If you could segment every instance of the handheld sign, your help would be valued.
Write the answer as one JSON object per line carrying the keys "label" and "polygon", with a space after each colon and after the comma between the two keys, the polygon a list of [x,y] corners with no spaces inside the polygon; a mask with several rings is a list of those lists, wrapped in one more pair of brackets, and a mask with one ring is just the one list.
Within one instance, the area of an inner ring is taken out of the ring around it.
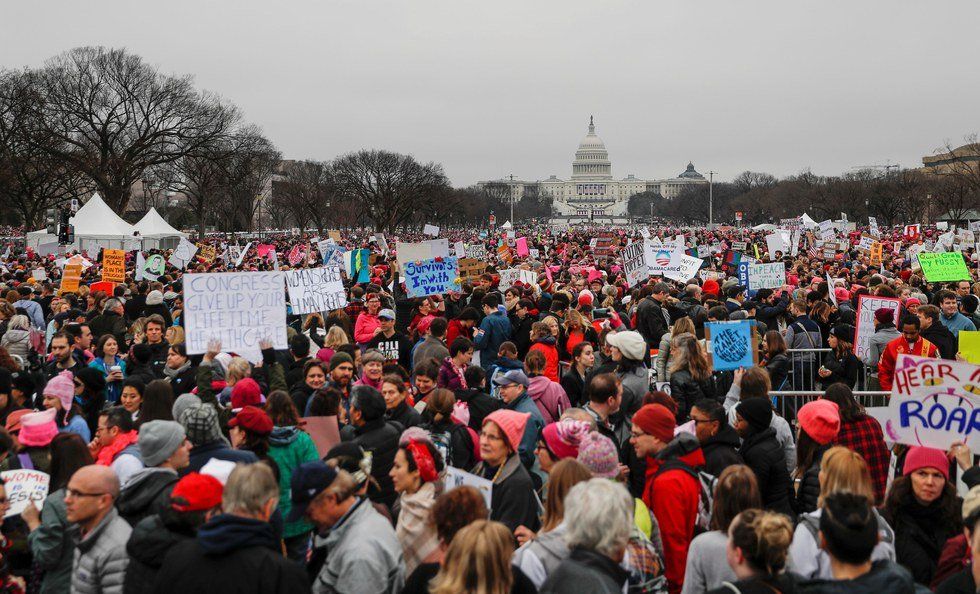
{"label": "handheld sign", "polygon": [[50,480],[50,476],[46,473],[35,470],[23,470],[0,471],[0,478],[3,482],[10,507],[4,517],[18,516],[32,501],[39,511],[48,494]]}
{"label": "handheld sign", "polygon": [[958,334],[958,351],[969,363],[980,364],[980,331],[969,331],[961,330]]}
{"label": "handheld sign", "polygon": [[716,371],[734,370],[743,367],[750,367],[758,363],[758,336],[756,328],[749,319],[730,322],[712,322],[705,324],[705,337],[712,368]]}
{"label": "handheld sign", "polygon": [[286,306],[283,288],[284,277],[282,272],[229,272],[225,273],[190,274],[184,275],[184,310],[188,354],[201,354],[206,352],[209,339],[220,339],[225,352],[237,352],[245,356],[258,357],[260,353],[259,342],[264,339],[272,340],[275,350],[288,349],[286,334]]}
{"label": "handheld sign", "polygon": [[490,510],[492,497],[493,485],[492,481],[450,466],[445,468],[445,488],[447,491],[462,486],[468,486],[476,488],[484,498],[487,509]]}
{"label": "handheld sign", "polygon": [[922,252],[918,256],[919,264],[927,281],[932,282],[943,282],[950,281],[971,280],[971,275],[961,254],[957,252],[927,253]]}
{"label": "handheld sign", "polygon": [[402,269],[406,279],[407,292],[410,297],[422,297],[442,294],[457,290],[459,281],[458,259],[455,256],[441,259],[431,259],[418,262],[408,262],[404,264]]}
{"label": "handheld sign", "polygon": [[347,301],[340,268],[334,265],[319,268],[292,270],[284,273],[293,314],[307,314],[316,312],[331,311],[346,307]]}
{"label": "handheld sign", "polygon": [[66,264],[63,271],[60,288],[60,294],[71,293],[75,293],[78,291],[82,273],[82,264]]}
{"label": "handheld sign", "polygon": [[774,263],[753,264],[748,267],[748,289],[753,290],[757,290],[765,288],[769,288],[773,289],[782,287],[786,284],[785,269],[785,265],[781,262],[772,262]]}
{"label": "handheld sign", "polygon": [[883,427],[886,440],[896,443],[926,446],[946,450],[955,442],[962,441],[973,451],[980,447],[980,366],[968,363],[900,354],[897,359],[887,417]]}
{"label": "handheld sign", "polygon": [[633,242],[625,247],[621,253],[629,287],[635,286],[648,277],[648,269],[644,254],[645,251],[643,242]]}
{"label": "handheld sign", "polygon": [[120,283],[125,281],[125,253],[123,250],[109,249],[103,249],[102,270],[102,280],[107,282]]}
{"label": "handheld sign", "polygon": [[855,336],[852,350],[859,360],[863,361],[867,354],[870,344],[871,337],[874,333],[874,315],[877,310],[885,308],[894,310],[894,321],[897,327],[900,318],[901,300],[897,298],[879,297],[867,295],[859,295],[856,316]]}

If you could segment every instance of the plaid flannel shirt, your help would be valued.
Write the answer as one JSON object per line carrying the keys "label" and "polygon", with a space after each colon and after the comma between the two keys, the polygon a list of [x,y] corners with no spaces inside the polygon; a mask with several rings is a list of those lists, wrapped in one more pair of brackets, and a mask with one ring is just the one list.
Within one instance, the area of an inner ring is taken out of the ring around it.
{"label": "plaid flannel shirt", "polygon": [[844,446],[860,454],[865,460],[868,466],[872,480],[876,504],[883,503],[890,460],[890,453],[884,441],[882,429],[878,421],[869,415],[858,420],[842,424],[835,444]]}

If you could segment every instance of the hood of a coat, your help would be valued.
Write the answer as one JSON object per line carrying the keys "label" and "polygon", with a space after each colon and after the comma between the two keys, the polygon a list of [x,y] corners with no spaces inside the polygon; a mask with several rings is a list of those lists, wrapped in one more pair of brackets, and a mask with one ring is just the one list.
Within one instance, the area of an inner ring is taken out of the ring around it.
{"label": "hood of a coat", "polygon": [[718,433],[707,440],[702,444],[702,449],[709,449],[713,447],[725,446],[729,446],[737,449],[741,443],[737,433],[731,425],[725,423]]}
{"label": "hood of a coat", "polygon": [[279,551],[279,542],[270,523],[228,514],[223,514],[216,517],[201,527],[198,533],[198,540],[205,554],[211,555],[226,554],[233,551],[255,546],[260,546]]}
{"label": "hood of a coat", "polygon": [[160,493],[164,489],[178,481],[178,476],[173,470],[156,467],[151,467],[138,472],[126,483],[119,496],[116,505],[121,515],[126,516],[137,514],[151,505]]}
{"label": "hood of a coat", "polygon": [[295,426],[275,426],[270,436],[270,444],[277,446],[287,446],[297,439],[301,430]]}

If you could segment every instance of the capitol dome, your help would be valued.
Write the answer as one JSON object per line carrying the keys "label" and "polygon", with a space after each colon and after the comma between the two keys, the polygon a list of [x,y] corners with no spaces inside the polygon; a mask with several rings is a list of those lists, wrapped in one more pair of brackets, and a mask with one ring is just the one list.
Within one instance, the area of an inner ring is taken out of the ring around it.
{"label": "capitol dome", "polygon": [[572,165],[573,170],[572,175],[572,180],[612,180],[611,165],[606,148],[601,138],[596,135],[594,121],[591,115],[587,134],[580,144],[575,154],[575,159]]}
{"label": "capitol dome", "polygon": [[678,175],[678,178],[687,179],[696,179],[703,180],[705,179],[703,175],[696,171],[692,162],[689,162],[685,171]]}

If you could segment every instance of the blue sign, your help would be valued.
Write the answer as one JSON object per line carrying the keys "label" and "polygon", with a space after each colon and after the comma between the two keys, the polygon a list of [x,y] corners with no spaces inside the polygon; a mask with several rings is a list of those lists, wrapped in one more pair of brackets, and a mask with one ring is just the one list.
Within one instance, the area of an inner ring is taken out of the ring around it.
{"label": "blue sign", "polygon": [[718,371],[735,370],[741,367],[747,368],[754,366],[754,347],[752,339],[752,323],[748,320],[727,322],[712,322],[706,323],[706,329],[710,336],[710,347],[713,358],[713,370]]}
{"label": "blue sign", "polygon": [[408,262],[403,265],[403,270],[406,280],[406,286],[409,297],[422,297],[442,294],[458,290],[458,258],[454,256],[443,258],[423,260],[419,262]]}
{"label": "blue sign", "polygon": [[752,298],[756,295],[756,290],[749,290],[749,269],[750,263],[740,261],[737,266],[737,273],[739,281],[739,285],[746,289],[746,295],[748,298]]}

